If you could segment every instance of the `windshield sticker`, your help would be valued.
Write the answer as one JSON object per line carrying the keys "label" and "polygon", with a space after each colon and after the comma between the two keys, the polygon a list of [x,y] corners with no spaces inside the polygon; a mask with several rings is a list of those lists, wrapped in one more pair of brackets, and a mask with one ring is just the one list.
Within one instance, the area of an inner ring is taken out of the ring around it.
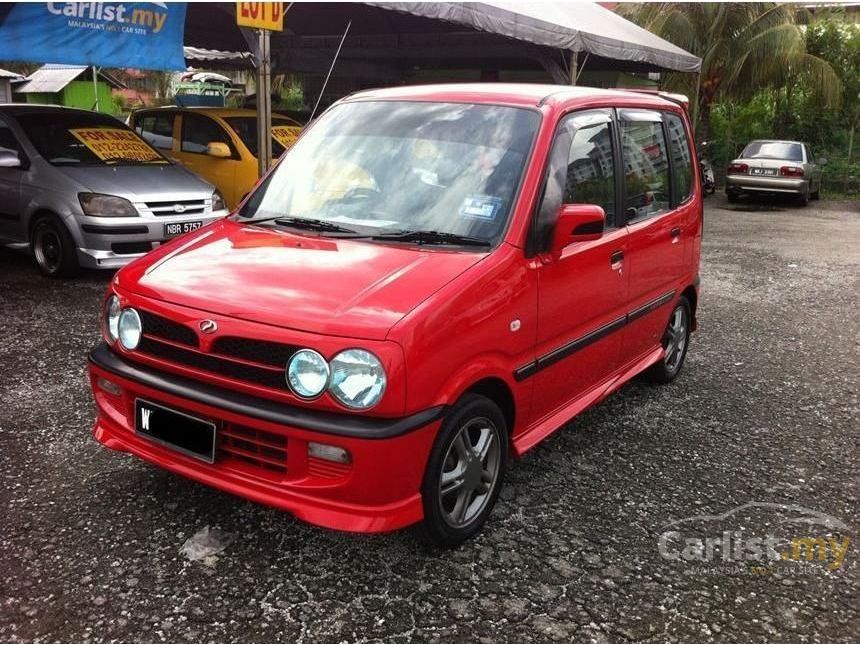
{"label": "windshield sticker", "polygon": [[117,128],[79,128],[68,130],[75,137],[100,159],[104,161],[119,160],[131,160],[144,162],[153,161],[163,161],[162,157],[144,141],[131,131]]}
{"label": "windshield sticker", "polygon": [[290,148],[296,140],[301,132],[301,128],[297,126],[273,125],[271,129],[272,137],[286,149]]}
{"label": "windshield sticker", "polygon": [[494,220],[500,209],[503,201],[499,196],[480,195],[470,195],[465,198],[459,210],[461,216],[469,218],[476,218],[490,221]]}

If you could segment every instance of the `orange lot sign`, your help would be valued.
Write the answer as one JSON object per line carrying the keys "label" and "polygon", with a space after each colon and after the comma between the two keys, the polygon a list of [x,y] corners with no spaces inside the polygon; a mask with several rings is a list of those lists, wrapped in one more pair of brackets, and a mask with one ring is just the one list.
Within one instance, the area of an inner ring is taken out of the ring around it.
{"label": "orange lot sign", "polygon": [[144,141],[133,132],[117,128],[78,128],[68,130],[74,136],[99,158],[106,161],[117,159],[131,159],[144,162],[149,161],[162,160],[161,156]]}
{"label": "orange lot sign", "polygon": [[282,31],[284,18],[283,3],[279,2],[236,2],[237,25],[241,26],[250,27],[275,31]]}

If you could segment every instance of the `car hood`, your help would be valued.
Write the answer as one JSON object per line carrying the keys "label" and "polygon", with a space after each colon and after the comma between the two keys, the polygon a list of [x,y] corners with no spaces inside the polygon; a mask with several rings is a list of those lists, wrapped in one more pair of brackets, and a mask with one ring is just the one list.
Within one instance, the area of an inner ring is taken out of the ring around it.
{"label": "car hood", "polygon": [[486,253],[460,252],[298,234],[278,229],[223,220],[161,248],[128,266],[117,275],[119,289],[221,315],[321,334],[381,340],[404,315],[464,271],[485,257]]}
{"label": "car hood", "polygon": [[214,187],[183,167],[173,164],[122,166],[57,166],[56,169],[91,192],[121,196],[134,202],[192,199],[198,199],[211,196]]}

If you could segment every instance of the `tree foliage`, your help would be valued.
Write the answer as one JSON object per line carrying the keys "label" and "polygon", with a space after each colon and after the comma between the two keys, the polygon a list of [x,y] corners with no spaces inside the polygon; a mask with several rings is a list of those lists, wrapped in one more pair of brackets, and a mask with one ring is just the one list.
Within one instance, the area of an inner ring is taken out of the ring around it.
{"label": "tree foliage", "polygon": [[837,105],[840,100],[842,85],[838,76],[828,61],[807,51],[803,31],[796,22],[797,8],[789,4],[751,2],[747,3],[683,3],[657,2],[640,4],[622,5],[622,12],[640,25],[703,59],[701,74],[668,74],[665,83],[667,88],[686,93],[694,100],[693,114],[700,137],[708,139],[712,106],[718,101],[746,101],[763,88],[784,87],[802,75],[821,101],[828,106]]}

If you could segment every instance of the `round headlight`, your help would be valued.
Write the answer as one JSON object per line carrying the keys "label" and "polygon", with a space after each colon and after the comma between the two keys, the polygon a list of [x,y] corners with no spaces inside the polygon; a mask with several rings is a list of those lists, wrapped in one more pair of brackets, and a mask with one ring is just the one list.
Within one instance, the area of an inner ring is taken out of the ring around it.
{"label": "round headlight", "polygon": [[291,358],[288,365],[286,376],[289,387],[297,396],[307,399],[317,397],[325,391],[329,378],[329,367],[325,359],[318,353],[309,349],[303,349],[295,353]]}
{"label": "round headlight", "polygon": [[335,356],[331,362],[332,375],[329,389],[332,395],[345,406],[356,409],[364,409],[372,407],[381,399],[386,387],[386,377],[383,366],[377,357],[368,351],[357,349],[351,349],[342,352]]}
{"label": "round headlight", "polygon": [[118,337],[118,328],[121,309],[119,298],[115,295],[111,295],[106,301],[105,310],[105,325],[108,337],[111,342],[115,342]]}
{"label": "round headlight", "polygon": [[132,350],[138,346],[142,333],[142,323],[139,314],[132,308],[126,308],[121,311],[118,322],[118,335],[120,342],[125,349]]}

